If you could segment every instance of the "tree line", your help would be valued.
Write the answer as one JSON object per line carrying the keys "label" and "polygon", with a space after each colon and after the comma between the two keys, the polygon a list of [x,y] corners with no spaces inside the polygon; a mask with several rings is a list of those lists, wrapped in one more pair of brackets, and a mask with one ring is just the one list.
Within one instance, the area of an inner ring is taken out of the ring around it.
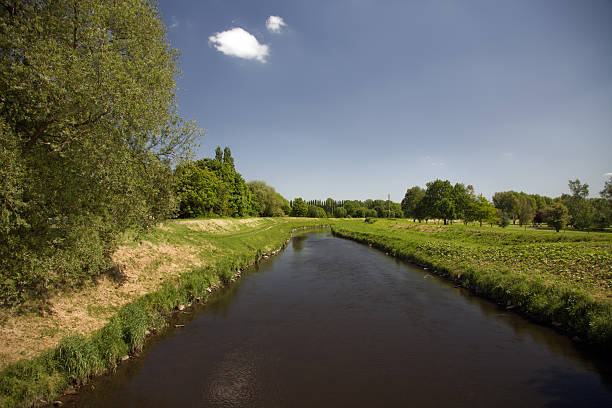
{"label": "tree line", "polygon": [[437,180],[427,183],[425,189],[417,186],[408,189],[402,201],[402,209],[406,217],[426,222],[430,219],[441,219],[444,224],[459,219],[466,223],[473,222],[497,224],[503,227],[518,221],[520,226],[546,224],[557,231],[570,226],[579,230],[592,228],[603,229],[612,224],[612,176],[605,184],[604,188],[600,193],[601,198],[588,198],[590,187],[577,179],[568,181],[570,193],[554,198],[521,192],[509,191],[495,192],[490,203],[483,195],[476,195],[473,186],[460,183],[453,185],[447,180]]}

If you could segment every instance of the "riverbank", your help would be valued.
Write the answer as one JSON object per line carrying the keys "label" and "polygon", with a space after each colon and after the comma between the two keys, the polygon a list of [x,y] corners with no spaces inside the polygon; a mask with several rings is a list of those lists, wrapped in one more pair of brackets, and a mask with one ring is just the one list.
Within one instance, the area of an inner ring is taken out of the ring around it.
{"label": "riverbank", "polygon": [[608,353],[612,350],[612,235],[577,232],[524,231],[459,225],[448,226],[412,223],[406,220],[378,220],[373,223],[353,220],[337,223],[332,229],[335,235],[371,245],[399,258],[419,265],[434,273],[442,275],[477,294],[524,315],[537,322],[549,325],[581,342],[585,342]]}
{"label": "riverbank", "polygon": [[46,404],[70,387],[83,384],[89,377],[115,368],[118,363],[141,349],[148,335],[164,327],[167,316],[193,302],[204,302],[211,292],[237,278],[242,270],[260,259],[277,253],[289,240],[293,230],[327,225],[326,220],[295,218],[252,218],[246,219],[179,220],[162,223],[141,238],[126,236],[123,244],[113,255],[114,261],[121,266],[113,275],[105,276],[76,290],[60,293],[47,300],[40,310],[15,314],[15,310],[2,310],[0,320],[0,407],[33,406]]}

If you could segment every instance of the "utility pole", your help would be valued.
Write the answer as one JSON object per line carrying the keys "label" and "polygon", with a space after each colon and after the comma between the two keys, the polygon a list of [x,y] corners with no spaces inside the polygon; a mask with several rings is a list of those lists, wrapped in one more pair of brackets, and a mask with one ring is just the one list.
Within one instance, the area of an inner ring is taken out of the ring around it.
{"label": "utility pole", "polygon": [[388,195],[388,218],[390,218],[390,192]]}

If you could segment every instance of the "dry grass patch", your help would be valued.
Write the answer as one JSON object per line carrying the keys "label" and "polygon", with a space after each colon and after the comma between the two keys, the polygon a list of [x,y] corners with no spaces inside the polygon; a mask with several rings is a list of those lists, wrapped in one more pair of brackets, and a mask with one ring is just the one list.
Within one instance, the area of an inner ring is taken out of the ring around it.
{"label": "dry grass patch", "polygon": [[189,229],[195,231],[201,231],[213,233],[221,233],[234,232],[240,230],[242,226],[255,227],[264,222],[264,220],[260,218],[251,218],[247,219],[219,219],[197,220],[181,220],[180,224],[185,226]]}
{"label": "dry grass patch", "polygon": [[[138,245],[121,247],[113,254],[113,260],[120,266],[119,277],[103,276],[75,292],[58,294],[49,299],[49,313],[41,314],[33,312],[16,315],[3,310],[0,327],[0,370],[10,363],[23,358],[33,358],[45,350],[56,347],[61,339],[68,334],[77,333],[87,335],[104,326],[112,315],[123,305],[160,287],[163,282],[177,279],[183,271],[205,265],[202,255],[202,249],[188,246],[173,246],[166,244],[153,244],[149,242],[143,242]],[[215,250],[213,245],[207,245],[209,251]]]}

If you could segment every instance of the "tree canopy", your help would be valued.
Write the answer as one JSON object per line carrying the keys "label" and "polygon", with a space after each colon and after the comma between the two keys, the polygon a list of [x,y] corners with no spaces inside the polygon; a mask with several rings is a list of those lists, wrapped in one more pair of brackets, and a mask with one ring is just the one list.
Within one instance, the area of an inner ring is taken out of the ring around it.
{"label": "tree canopy", "polygon": [[173,214],[176,206],[172,185],[172,165],[190,155],[192,141],[200,133],[193,123],[183,121],[177,113],[175,98],[176,51],[169,47],[164,26],[154,5],[145,0],[123,0],[111,2],[96,0],[25,0],[4,4],[0,11],[0,127],[2,169],[0,194],[2,198],[1,239],[0,257],[2,302],[14,303],[63,283],[69,283],[100,272],[111,266],[109,254],[119,233],[129,227],[148,227],[153,221]]}
{"label": "tree canopy", "polygon": [[[183,218],[221,216],[221,217],[230,216],[237,217],[253,215],[257,215],[262,205],[257,200],[257,195],[254,195],[240,174],[236,171],[230,149],[226,147],[223,151],[218,146],[215,159],[206,158],[191,162],[186,162],[178,166],[175,170],[176,183],[175,187],[179,202],[179,216]],[[275,211],[271,207],[269,211]]]}

